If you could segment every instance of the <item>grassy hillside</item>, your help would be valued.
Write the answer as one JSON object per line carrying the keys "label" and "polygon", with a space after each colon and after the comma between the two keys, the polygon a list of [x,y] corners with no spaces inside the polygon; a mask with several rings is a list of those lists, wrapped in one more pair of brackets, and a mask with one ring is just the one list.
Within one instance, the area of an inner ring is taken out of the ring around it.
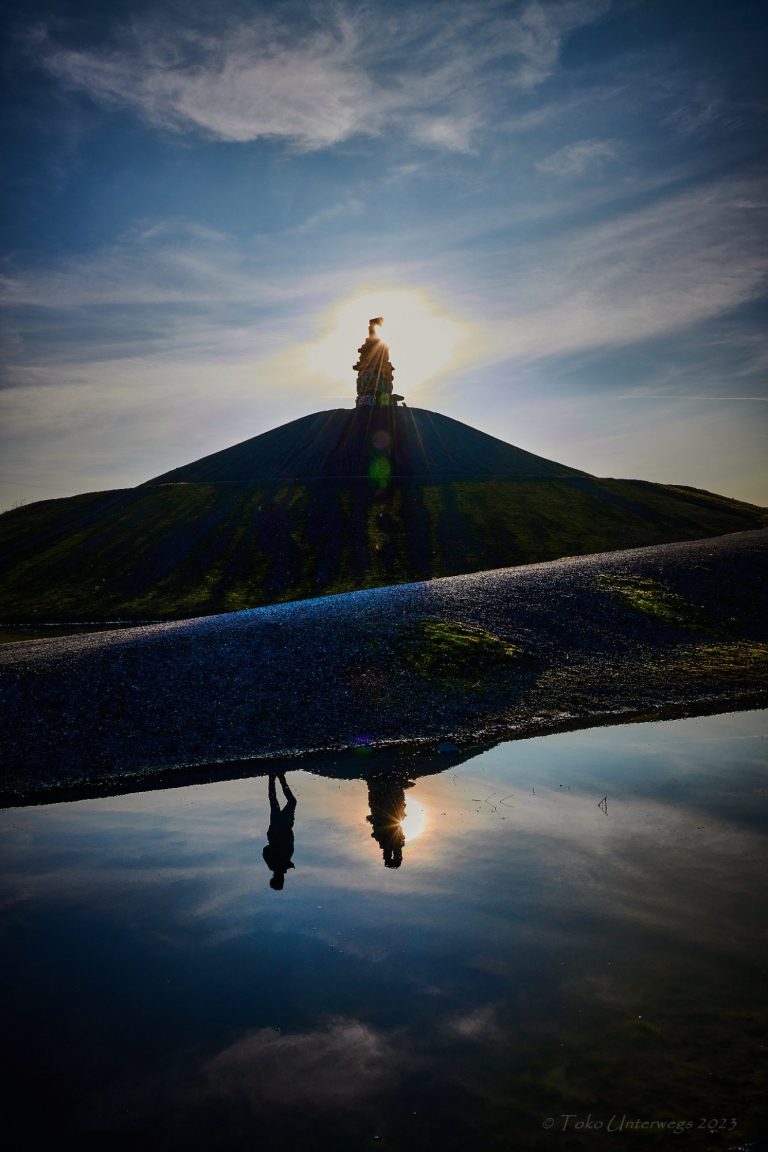
{"label": "grassy hillside", "polygon": [[697,490],[626,480],[599,480],[578,474],[538,479],[461,480],[450,482],[397,479],[382,488],[368,480],[351,478],[264,484],[200,483],[159,484],[35,503],[0,515],[0,622],[175,619],[201,614],[237,610],[271,602],[552,559],[560,556],[712,536],[762,526],[764,510]]}

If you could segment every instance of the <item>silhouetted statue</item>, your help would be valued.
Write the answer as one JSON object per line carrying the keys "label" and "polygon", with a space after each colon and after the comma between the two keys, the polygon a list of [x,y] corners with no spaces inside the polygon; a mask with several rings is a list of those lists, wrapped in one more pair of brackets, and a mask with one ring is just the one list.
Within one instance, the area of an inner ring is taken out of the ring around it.
{"label": "silhouetted statue", "polygon": [[397,868],[401,867],[405,840],[402,823],[405,817],[405,788],[413,786],[412,782],[399,777],[368,780],[368,795],[371,812],[366,819],[372,826],[372,836],[381,847],[385,866],[389,868]]}
{"label": "silhouetted statue", "polygon": [[374,317],[369,322],[367,339],[358,350],[359,358],[353,368],[357,373],[357,407],[387,406],[391,403],[395,403],[403,398],[393,394],[393,377],[394,369],[389,359],[389,351],[387,345],[377,334],[377,330],[383,323],[383,317]]}
{"label": "silhouetted statue", "polygon": [[[263,858],[273,873],[269,883],[274,890],[282,890],[286,871],[295,868],[291,858],[294,850],[294,838],[293,827],[297,800],[286,783],[284,773],[270,773],[268,789],[270,808],[270,822],[267,834],[268,843],[263,850]],[[279,778],[284,796],[287,802],[281,810],[276,793],[276,778]]]}

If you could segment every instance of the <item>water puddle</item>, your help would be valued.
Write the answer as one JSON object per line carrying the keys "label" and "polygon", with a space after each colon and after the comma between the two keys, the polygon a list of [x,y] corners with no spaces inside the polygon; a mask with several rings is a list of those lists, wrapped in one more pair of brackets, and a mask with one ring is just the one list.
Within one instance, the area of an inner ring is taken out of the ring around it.
{"label": "water puddle", "polygon": [[9,1097],[4,1123],[21,1139],[97,1140],[106,1148],[457,1149],[669,1147],[672,1142],[687,1149],[734,1148],[766,1131],[760,1066],[765,1057],[764,944],[768,782],[765,771],[766,713],[749,712],[654,724],[600,728],[499,745],[470,759],[434,760],[426,773],[362,758],[354,778],[341,778],[332,763],[272,780],[259,777],[2,812],[2,979]]}

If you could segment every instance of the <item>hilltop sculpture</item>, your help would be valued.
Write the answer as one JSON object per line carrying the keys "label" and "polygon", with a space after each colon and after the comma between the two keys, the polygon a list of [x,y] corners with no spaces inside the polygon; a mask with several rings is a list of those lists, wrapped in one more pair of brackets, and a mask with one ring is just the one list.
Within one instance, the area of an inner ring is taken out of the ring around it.
{"label": "hilltop sculpture", "polygon": [[377,330],[384,322],[383,317],[375,317],[369,320],[367,339],[358,350],[359,357],[353,368],[357,373],[357,392],[356,407],[388,407],[402,401],[403,397],[393,392],[393,379],[394,369],[389,358],[389,350],[387,345],[378,334]]}

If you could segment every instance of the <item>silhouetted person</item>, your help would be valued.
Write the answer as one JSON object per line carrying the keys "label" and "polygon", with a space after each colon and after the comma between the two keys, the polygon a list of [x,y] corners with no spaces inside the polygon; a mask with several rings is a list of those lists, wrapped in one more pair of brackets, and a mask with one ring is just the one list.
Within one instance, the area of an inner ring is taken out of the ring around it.
{"label": "silhouetted person", "polygon": [[[282,890],[286,871],[295,868],[291,858],[294,850],[294,836],[293,829],[296,804],[296,799],[288,786],[283,773],[270,773],[268,791],[270,806],[270,822],[267,834],[268,843],[263,850],[263,858],[273,873],[269,883],[274,890]],[[275,780],[279,778],[286,803],[282,810],[277,799]]]}
{"label": "silhouetted person", "polygon": [[366,819],[372,826],[372,836],[382,848],[385,867],[396,868],[401,867],[405,837],[402,827],[402,822],[405,816],[405,799],[404,788],[412,786],[411,782],[398,777],[386,779],[368,780],[369,805],[372,813]]}

